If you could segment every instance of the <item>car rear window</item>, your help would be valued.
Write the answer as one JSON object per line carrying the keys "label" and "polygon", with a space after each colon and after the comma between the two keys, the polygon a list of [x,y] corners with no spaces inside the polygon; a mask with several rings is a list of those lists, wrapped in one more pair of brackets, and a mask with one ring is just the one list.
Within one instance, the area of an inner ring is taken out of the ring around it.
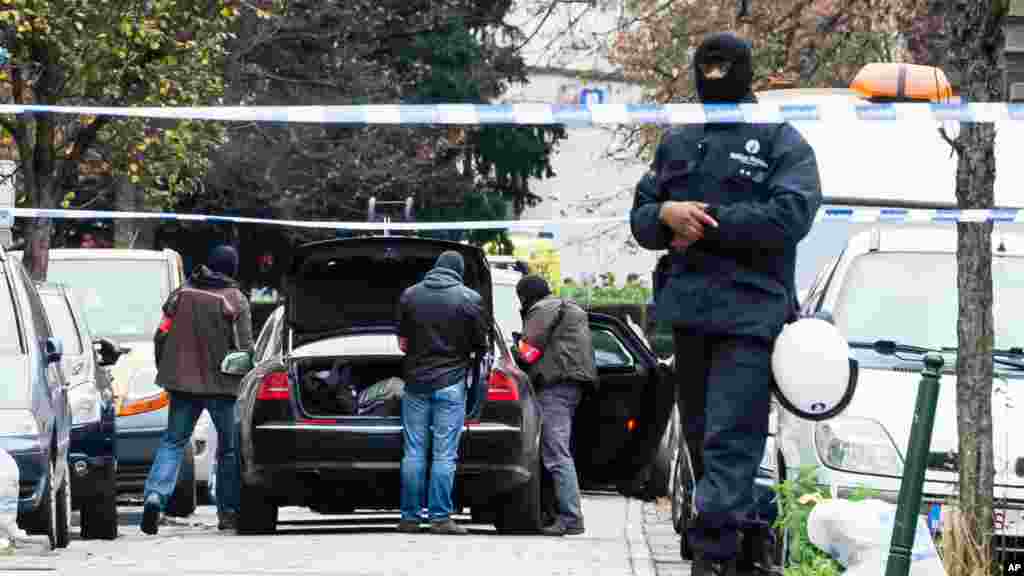
{"label": "car rear window", "polygon": [[18,322],[14,307],[10,284],[5,269],[0,265],[0,354],[7,355],[23,353],[22,344]]}
{"label": "car rear window", "polygon": [[82,355],[83,349],[78,328],[75,322],[66,298],[62,294],[40,293],[50,324],[55,336],[61,340],[65,353],[72,356]]}
{"label": "car rear window", "polygon": [[67,285],[73,289],[92,332],[97,336],[118,339],[151,339],[161,318],[161,308],[170,291],[169,284],[168,264],[165,260],[119,259],[63,259],[50,261],[46,280]]}

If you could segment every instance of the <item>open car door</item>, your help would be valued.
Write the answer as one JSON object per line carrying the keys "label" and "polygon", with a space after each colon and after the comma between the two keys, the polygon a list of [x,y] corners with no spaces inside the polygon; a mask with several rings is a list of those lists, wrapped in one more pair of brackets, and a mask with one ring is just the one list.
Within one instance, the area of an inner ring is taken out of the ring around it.
{"label": "open car door", "polygon": [[631,485],[638,472],[652,463],[674,406],[674,389],[653,352],[625,323],[614,317],[597,313],[589,313],[596,365],[600,382],[598,389],[586,392],[577,410],[574,426],[573,441],[574,457],[582,485],[588,487],[614,485],[622,489]]}

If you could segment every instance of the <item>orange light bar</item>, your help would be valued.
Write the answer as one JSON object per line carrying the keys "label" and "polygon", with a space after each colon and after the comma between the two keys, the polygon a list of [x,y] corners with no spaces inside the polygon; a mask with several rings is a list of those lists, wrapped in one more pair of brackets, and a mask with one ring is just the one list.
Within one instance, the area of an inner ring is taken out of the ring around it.
{"label": "orange light bar", "polygon": [[130,416],[159,410],[169,405],[169,397],[167,392],[162,392],[156,395],[130,401],[129,402],[121,401],[117,411],[118,416]]}
{"label": "orange light bar", "polygon": [[851,83],[850,88],[863,98],[874,101],[931,102],[947,102],[953,98],[952,86],[945,74],[939,67],[899,63],[869,63],[860,70]]}

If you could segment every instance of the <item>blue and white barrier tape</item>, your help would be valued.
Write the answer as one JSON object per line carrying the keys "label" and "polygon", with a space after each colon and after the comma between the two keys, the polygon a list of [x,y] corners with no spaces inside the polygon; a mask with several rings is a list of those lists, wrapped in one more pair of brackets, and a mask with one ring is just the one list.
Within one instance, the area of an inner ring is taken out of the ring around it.
{"label": "blue and white barrier tape", "polygon": [[760,102],[756,104],[725,105],[677,104],[660,105],[626,104],[561,105],[531,103],[486,105],[464,104],[412,105],[253,106],[181,107],[116,107],[17,105],[0,105],[0,115],[43,113],[77,115],[249,122],[318,123],[356,125],[564,125],[572,127],[631,124],[690,124],[710,122],[731,123],[756,123],[842,121],[916,121],[939,122],[947,121],[976,122],[1024,121],[1024,104],[997,102],[958,104],[921,103],[853,104],[847,101],[809,104]]}
{"label": "blue and white barrier tape", "polygon": [[[367,231],[382,230],[420,230],[536,230],[564,225],[583,226],[616,223],[628,223],[628,215],[554,220],[524,220],[441,222],[390,222],[281,220],[232,216],[146,212],[17,208],[0,208],[0,226],[10,226],[14,218],[89,219],[145,219],[152,220],[271,225],[302,228]],[[986,222],[1024,224],[1024,208],[985,209],[977,210],[877,208],[823,206],[817,214],[814,222],[831,221],[854,223],[901,223],[922,224],[931,223]]]}

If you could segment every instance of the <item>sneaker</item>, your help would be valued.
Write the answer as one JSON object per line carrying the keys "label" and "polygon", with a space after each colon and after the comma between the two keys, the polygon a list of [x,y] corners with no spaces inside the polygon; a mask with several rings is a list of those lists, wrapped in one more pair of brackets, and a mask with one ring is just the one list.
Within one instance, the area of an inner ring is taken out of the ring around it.
{"label": "sneaker", "polygon": [[421,531],[420,526],[420,522],[416,520],[410,520],[402,519],[399,523],[397,528],[398,532],[411,534],[414,533],[418,533]]}
{"label": "sneaker", "polygon": [[542,533],[547,536],[551,536],[556,537],[570,535],[580,535],[584,533],[584,528],[582,525],[571,527],[565,526],[559,519],[541,529]]}
{"label": "sneaker", "polygon": [[145,501],[141,526],[142,532],[149,535],[156,535],[158,532],[158,526],[161,514],[159,498],[154,494],[150,494]]}
{"label": "sneaker", "polygon": [[233,512],[226,512],[224,515],[219,517],[218,522],[218,530],[223,531],[231,531],[236,530],[238,525],[237,514]]}
{"label": "sneaker", "polygon": [[449,518],[448,519],[437,521],[432,521],[429,531],[434,534],[459,535],[467,535],[469,530],[459,525]]}

